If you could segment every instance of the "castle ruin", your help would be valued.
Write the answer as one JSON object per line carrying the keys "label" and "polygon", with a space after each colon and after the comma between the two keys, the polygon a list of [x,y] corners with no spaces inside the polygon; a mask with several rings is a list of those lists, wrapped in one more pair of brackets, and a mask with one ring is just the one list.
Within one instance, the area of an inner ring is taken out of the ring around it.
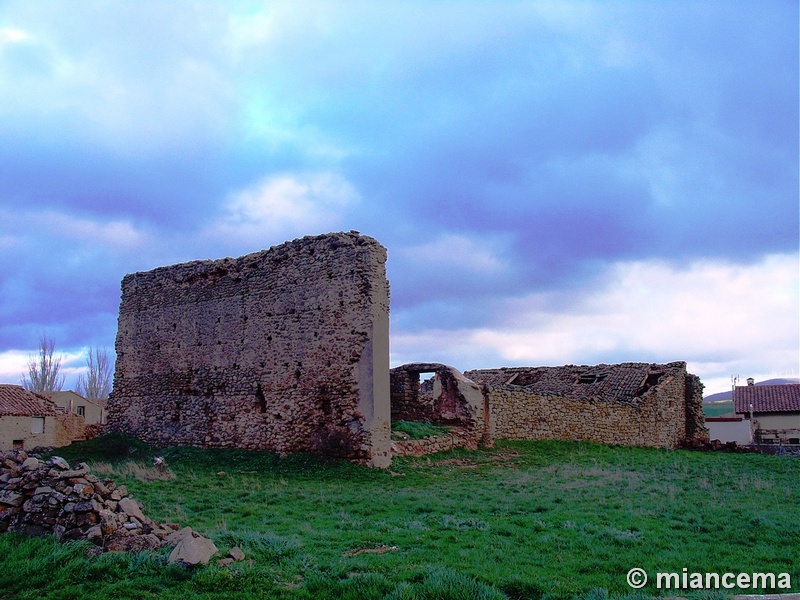
{"label": "castle ruin", "polygon": [[114,384],[108,407],[108,428],[125,432],[157,446],[182,445],[270,450],[280,452],[305,451],[362,461],[375,466],[387,466],[390,461],[389,432],[389,289],[385,271],[386,251],[375,239],[352,232],[307,237],[235,259],[191,262],[128,275],[123,280],[116,347],[117,357]]}
{"label": "castle ruin", "polygon": [[[392,452],[417,454],[450,448],[492,445],[496,439],[565,439],[672,448],[707,435],[702,410],[702,383],[679,362],[665,364],[631,363],[612,365],[485,369],[464,372],[439,363],[412,363],[389,370],[389,286],[386,276],[386,249],[374,239],[352,231],[299,239],[239,258],[191,262],[128,275],[123,280],[116,347],[117,357],[113,391],[108,404],[108,428],[130,434],[156,446],[183,445],[269,450],[281,453],[303,451],[353,460],[381,468],[390,465]],[[451,427],[450,439],[395,444],[389,440],[392,419],[439,423]],[[435,375],[421,385],[421,373]]]}

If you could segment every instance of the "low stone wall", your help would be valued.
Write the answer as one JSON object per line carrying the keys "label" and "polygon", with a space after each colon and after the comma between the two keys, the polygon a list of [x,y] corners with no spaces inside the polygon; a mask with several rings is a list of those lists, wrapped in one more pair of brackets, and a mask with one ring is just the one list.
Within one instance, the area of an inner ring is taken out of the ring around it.
{"label": "low stone wall", "polygon": [[103,434],[105,430],[105,425],[97,423],[96,424],[87,425],[84,430],[84,436],[86,440],[90,440],[98,437]]}
{"label": "low stone wall", "polygon": [[393,455],[398,456],[408,456],[419,457],[438,452],[446,451],[458,448],[463,448],[473,450],[478,449],[478,442],[476,438],[467,431],[454,431],[449,435],[428,436],[422,439],[412,440],[392,441],[391,446]]}
{"label": "low stone wall", "polygon": [[702,409],[702,385],[696,376],[686,373],[685,363],[677,362],[663,365],[636,363],[613,365],[516,368],[468,371],[464,374],[481,383],[486,401],[488,439],[558,439],[583,440],[611,444],[676,448],[693,439],[708,440]]}
{"label": "low stone wall", "polygon": [[53,446],[60,447],[68,445],[72,442],[86,439],[86,430],[87,426],[83,417],[72,414],[53,416],[56,425],[53,438]]}
{"label": "low stone wall", "polygon": [[54,535],[63,540],[88,540],[103,550],[136,552],[173,545],[177,551],[173,561],[181,560],[180,552],[189,542],[203,546],[214,545],[187,528],[177,532],[178,525],[158,525],[143,514],[140,506],[129,494],[124,486],[117,486],[112,480],[95,477],[84,463],[78,463],[74,469],[63,459],[55,457],[43,462],[21,450],[0,453],[0,532],[13,531],[31,535]]}

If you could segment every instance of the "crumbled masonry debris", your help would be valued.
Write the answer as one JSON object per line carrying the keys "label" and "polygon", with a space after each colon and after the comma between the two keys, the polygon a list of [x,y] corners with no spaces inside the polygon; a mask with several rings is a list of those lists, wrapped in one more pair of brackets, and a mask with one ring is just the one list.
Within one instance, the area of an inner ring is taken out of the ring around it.
{"label": "crumbled masonry debris", "polygon": [[45,461],[27,454],[23,449],[0,452],[0,534],[9,531],[39,536],[53,534],[61,540],[88,540],[104,551],[124,551],[136,553],[170,546],[174,548],[169,558],[170,563],[180,562],[187,565],[206,564],[217,551],[213,543],[188,527],[181,529],[176,524],[157,524],[144,515],[139,504],[130,496],[124,486],[117,486],[112,480],[95,477],[85,463],[78,463],[73,469],[63,458],[53,457]]}

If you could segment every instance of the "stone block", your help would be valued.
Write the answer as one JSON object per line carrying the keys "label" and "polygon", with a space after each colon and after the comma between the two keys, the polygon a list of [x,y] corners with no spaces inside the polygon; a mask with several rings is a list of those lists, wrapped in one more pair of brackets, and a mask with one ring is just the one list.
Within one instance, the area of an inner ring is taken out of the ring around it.
{"label": "stone block", "polygon": [[201,536],[196,537],[191,534],[182,538],[169,555],[168,561],[170,564],[181,563],[192,566],[200,564],[207,564],[210,560],[218,551],[216,547],[212,541]]}

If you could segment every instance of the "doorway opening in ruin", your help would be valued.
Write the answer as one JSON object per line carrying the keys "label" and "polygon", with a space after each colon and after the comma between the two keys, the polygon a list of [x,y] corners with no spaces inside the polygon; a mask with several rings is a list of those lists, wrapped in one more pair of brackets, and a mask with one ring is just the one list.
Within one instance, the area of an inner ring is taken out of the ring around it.
{"label": "doorway opening in ruin", "polygon": [[[452,367],[437,363],[411,363],[390,370],[390,383],[392,434],[392,448],[395,453],[403,453],[402,443],[413,446],[415,454],[424,454],[454,447],[476,447],[484,432],[484,400],[479,386]],[[422,451],[426,443],[429,451]]]}

